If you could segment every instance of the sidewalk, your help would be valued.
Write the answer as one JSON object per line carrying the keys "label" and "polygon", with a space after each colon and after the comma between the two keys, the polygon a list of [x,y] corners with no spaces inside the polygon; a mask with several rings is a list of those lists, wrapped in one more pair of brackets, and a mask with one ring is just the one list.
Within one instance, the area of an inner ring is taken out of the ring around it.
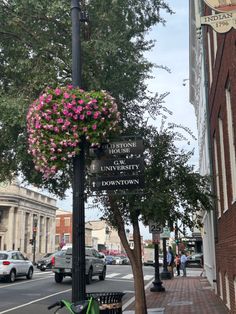
{"label": "sidewalk", "polygon": [[[150,287],[152,287],[152,282],[146,290],[146,296],[148,311],[151,314],[175,314],[179,313],[184,314],[225,314],[229,313],[227,309],[215,294],[206,278],[198,276],[192,277],[175,277],[170,280],[163,280],[163,287],[165,287],[166,292],[150,292]],[[134,314],[134,303],[132,303],[125,308],[123,314]]]}

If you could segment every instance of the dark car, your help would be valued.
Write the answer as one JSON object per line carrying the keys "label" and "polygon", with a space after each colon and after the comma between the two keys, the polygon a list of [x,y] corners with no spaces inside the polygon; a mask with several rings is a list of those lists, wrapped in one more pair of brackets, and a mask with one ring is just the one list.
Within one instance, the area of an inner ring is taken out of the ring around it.
{"label": "dark car", "polygon": [[186,267],[202,267],[202,265],[203,253],[197,253],[192,255],[191,255],[187,257]]}
{"label": "dark car", "polygon": [[38,260],[37,264],[37,268],[41,270],[41,271],[45,271],[47,269],[51,269],[53,264],[53,259],[54,255],[58,252],[54,252],[52,253],[48,253],[45,255],[39,260]]}
{"label": "dark car", "polygon": [[115,256],[109,256],[109,255],[105,257],[105,261],[107,265],[111,265],[115,264],[114,257]]}

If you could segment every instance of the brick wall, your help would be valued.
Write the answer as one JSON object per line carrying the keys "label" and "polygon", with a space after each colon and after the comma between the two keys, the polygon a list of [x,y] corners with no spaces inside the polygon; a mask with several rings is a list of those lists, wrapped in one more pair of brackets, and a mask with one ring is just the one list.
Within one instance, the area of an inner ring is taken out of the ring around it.
{"label": "brick wall", "polygon": [[[219,278],[218,274],[221,273],[223,286],[223,300],[226,304],[226,291],[225,274],[228,274],[229,284],[231,313],[236,313],[234,281],[236,274],[236,203],[232,199],[232,185],[229,146],[229,142],[227,126],[226,100],[225,93],[226,83],[230,83],[231,93],[232,116],[234,128],[234,141],[236,144],[236,57],[236,30],[232,30],[225,34],[218,34],[218,46],[216,58],[214,63],[214,57],[212,54],[213,81],[211,86],[208,85],[209,90],[208,101],[210,116],[210,130],[212,143],[213,145],[213,136],[215,135],[217,146],[219,172],[220,194],[222,211],[221,218],[217,219],[218,239],[216,246],[217,287],[220,295]],[[218,118],[221,117],[223,124],[223,138],[225,154],[225,165],[227,186],[228,210],[224,213],[222,170],[220,155],[219,128]],[[208,30],[211,34],[211,44],[213,41],[212,31],[209,26]],[[215,171],[214,157],[213,155],[213,166]],[[209,64],[209,59],[206,60]]]}

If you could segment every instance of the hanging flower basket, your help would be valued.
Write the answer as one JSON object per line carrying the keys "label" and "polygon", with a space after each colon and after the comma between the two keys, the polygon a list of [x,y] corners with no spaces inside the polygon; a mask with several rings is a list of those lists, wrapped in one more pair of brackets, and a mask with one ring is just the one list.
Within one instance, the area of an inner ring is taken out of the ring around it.
{"label": "hanging flower basket", "polygon": [[80,153],[79,143],[84,136],[86,141],[93,145],[98,145],[107,140],[111,134],[117,130],[117,126],[120,119],[120,113],[118,112],[117,105],[112,97],[106,91],[95,91],[87,92],[81,89],[68,86],[54,89],[48,87],[43,94],[30,105],[27,117],[27,121],[28,141],[29,147],[28,151],[33,157],[36,169],[44,174],[44,178],[54,177],[59,171],[66,168],[70,162],[71,158]]}

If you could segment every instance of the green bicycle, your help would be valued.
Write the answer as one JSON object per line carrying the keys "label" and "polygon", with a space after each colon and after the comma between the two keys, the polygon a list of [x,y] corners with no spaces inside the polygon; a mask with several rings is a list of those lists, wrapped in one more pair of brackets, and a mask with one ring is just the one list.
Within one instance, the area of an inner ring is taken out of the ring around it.
{"label": "green bicycle", "polygon": [[97,302],[94,298],[90,298],[89,300],[81,301],[80,302],[72,303],[66,300],[61,300],[56,302],[49,306],[48,305],[48,310],[50,310],[53,308],[57,307],[57,308],[54,313],[56,314],[59,313],[60,310],[65,307],[68,311],[69,313],[74,314],[100,314],[99,305]]}

